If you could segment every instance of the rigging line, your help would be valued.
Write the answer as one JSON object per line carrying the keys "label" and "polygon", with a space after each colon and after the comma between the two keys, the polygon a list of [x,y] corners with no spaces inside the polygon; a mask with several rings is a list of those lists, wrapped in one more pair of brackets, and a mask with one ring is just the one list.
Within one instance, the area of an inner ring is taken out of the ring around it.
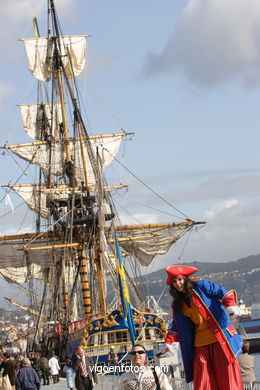
{"label": "rigging line", "polygon": [[16,229],[16,233],[20,230],[26,218],[26,217],[28,214],[29,209],[27,208],[23,218],[17,230]]}
{"label": "rigging line", "polygon": [[[143,206],[147,208],[152,210],[157,211],[168,216],[171,216],[172,217],[181,219],[181,217],[174,214],[168,213],[170,212],[163,211],[163,210],[152,207],[140,202],[138,202],[129,198],[124,195],[124,199],[125,199],[137,205]],[[118,193],[119,195],[121,194],[119,193]]]}
{"label": "rigging line", "polygon": [[[13,213],[13,211],[11,210],[9,211],[4,214],[0,216],[0,220],[1,219],[5,217],[11,213]],[[17,206],[15,206],[14,210],[16,210],[23,205],[24,205],[24,202],[21,203]]]}
{"label": "rigging line", "polygon": [[48,229],[52,228],[53,227],[65,217],[72,211],[70,209],[68,212],[63,215],[56,221],[51,225],[45,228],[47,229],[37,235],[35,238],[31,239],[26,246],[28,247],[28,245],[29,245],[44,234],[47,230]]}
{"label": "rigging line", "polygon": [[115,199],[113,200],[115,204],[116,202],[120,208],[121,207],[129,216],[130,216],[137,222],[140,224],[143,222],[141,221],[135,217],[125,208],[116,200]]}
{"label": "rigging line", "polygon": [[178,259],[179,261],[182,257],[184,250],[185,250],[191,235],[192,231],[191,227],[190,229],[189,227],[189,233],[187,237],[183,247],[179,256],[178,255]]}
{"label": "rigging line", "polygon": [[[29,167],[31,163],[29,162],[27,166],[22,172],[20,176],[18,178],[14,183],[15,186],[16,184],[25,173],[26,171]],[[2,202],[10,192],[12,189],[13,188],[9,188],[9,190],[7,190],[5,195],[0,201],[1,204]],[[21,168],[21,166],[17,163],[15,159],[12,159],[15,161],[19,168]]]}
{"label": "rigging line", "polygon": [[109,113],[113,119],[117,122],[121,129],[122,128],[128,128],[128,127],[127,125],[126,127],[121,118],[118,117],[103,101],[103,100],[87,87],[86,86],[86,90],[92,95],[92,100],[94,97],[94,99],[96,103],[99,107],[100,108]]}
{"label": "rigging line", "polygon": [[165,285],[162,292],[157,301],[158,305],[159,303],[159,302],[164,294],[165,291],[167,287],[166,283]]}
{"label": "rigging line", "polygon": [[171,207],[178,212],[184,216],[185,218],[190,219],[190,218],[174,206],[168,201],[165,199],[159,194],[154,190],[146,184],[140,179],[131,171],[114,156],[110,151],[105,148],[102,149],[106,150],[115,160],[116,161],[127,171],[136,179],[148,189],[155,195],[160,198],[160,199]]}

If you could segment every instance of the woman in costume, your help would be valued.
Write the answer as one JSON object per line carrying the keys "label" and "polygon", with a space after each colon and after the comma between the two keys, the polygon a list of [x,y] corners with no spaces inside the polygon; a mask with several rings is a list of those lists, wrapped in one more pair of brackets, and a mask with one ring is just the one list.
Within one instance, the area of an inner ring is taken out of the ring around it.
{"label": "woman in costume", "polygon": [[230,319],[230,315],[240,316],[240,312],[236,300],[236,294],[234,290],[228,292],[221,286],[204,279],[190,279],[189,276],[197,272],[197,268],[180,265],[165,268],[168,275],[166,284],[170,286],[170,293],[173,298],[172,308],[173,312],[173,319],[171,327],[166,337],[164,350],[176,351],[176,342],[180,343],[186,378],[186,382],[194,381],[194,390],[243,390],[238,358],[242,351],[242,341]]}

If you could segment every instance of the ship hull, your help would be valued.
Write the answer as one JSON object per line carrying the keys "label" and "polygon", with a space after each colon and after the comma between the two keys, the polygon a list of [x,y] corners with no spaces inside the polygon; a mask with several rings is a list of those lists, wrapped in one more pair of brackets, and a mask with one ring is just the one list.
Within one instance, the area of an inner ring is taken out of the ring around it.
{"label": "ship hull", "polygon": [[260,332],[260,319],[255,319],[257,320],[252,320],[244,321],[240,322],[240,325],[244,328],[247,333],[256,333]]}

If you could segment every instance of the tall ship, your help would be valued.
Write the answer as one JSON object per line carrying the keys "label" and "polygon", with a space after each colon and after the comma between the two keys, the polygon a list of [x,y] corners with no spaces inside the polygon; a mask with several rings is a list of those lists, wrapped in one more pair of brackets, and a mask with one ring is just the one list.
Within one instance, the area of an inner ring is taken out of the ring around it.
{"label": "tall ship", "polygon": [[[48,0],[48,29],[46,37],[41,36],[36,17],[33,22],[35,37],[22,39],[25,49],[29,71],[39,81],[34,101],[19,104],[22,123],[26,134],[26,142],[13,145],[5,144],[1,148],[7,156],[25,161],[25,168],[20,176],[3,185],[4,197],[10,203],[9,193],[13,191],[20,196],[35,216],[34,231],[20,231],[12,235],[5,235],[2,224],[2,234],[0,238],[0,273],[7,282],[20,288],[28,295],[28,305],[23,304],[9,298],[10,302],[28,311],[35,318],[34,327],[28,333],[30,337],[30,349],[46,354],[53,350],[62,358],[73,353],[78,345],[83,346],[99,365],[105,364],[110,347],[114,345],[120,359],[124,358],[134,342],[142,343],[152,357],[154,343],[163,341],[167,331],[164,319],[145,304],[145,295],[140,293],[135,277],[137,265],[148,266],[159,255],[164,255],[183,235],[204,224],[185,217],[179,222],[126,225],[122,224],[114,202],[114,194],[127,186],[117,183],[108,183],[105,174],[106,166],[121,163],[116,156],[123,141],[127,141],[133,134],[124,130],[93,135],[88,130],[85,111],[77,79],[86,64],[87,40],[89,35],[62,35],[54,0]],[[33,166],[34,180],[28,182],[28,168]]]}

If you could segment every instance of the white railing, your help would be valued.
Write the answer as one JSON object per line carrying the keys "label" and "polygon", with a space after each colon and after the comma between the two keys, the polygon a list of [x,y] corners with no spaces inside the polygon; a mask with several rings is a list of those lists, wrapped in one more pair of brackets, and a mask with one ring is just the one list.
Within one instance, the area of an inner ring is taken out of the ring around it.
{"label": "white railing", "polygon": [[243,382],[243,390],[260,390],[260,382],[258,381],[256,381],[252,383],[250,382]]}
{"label": "white railing", "polygon": [[170,378],[169,381],[171,385],[173,390],[193,390],[193,382],[189,383],[186,383],[185,379],[179,378]]}

